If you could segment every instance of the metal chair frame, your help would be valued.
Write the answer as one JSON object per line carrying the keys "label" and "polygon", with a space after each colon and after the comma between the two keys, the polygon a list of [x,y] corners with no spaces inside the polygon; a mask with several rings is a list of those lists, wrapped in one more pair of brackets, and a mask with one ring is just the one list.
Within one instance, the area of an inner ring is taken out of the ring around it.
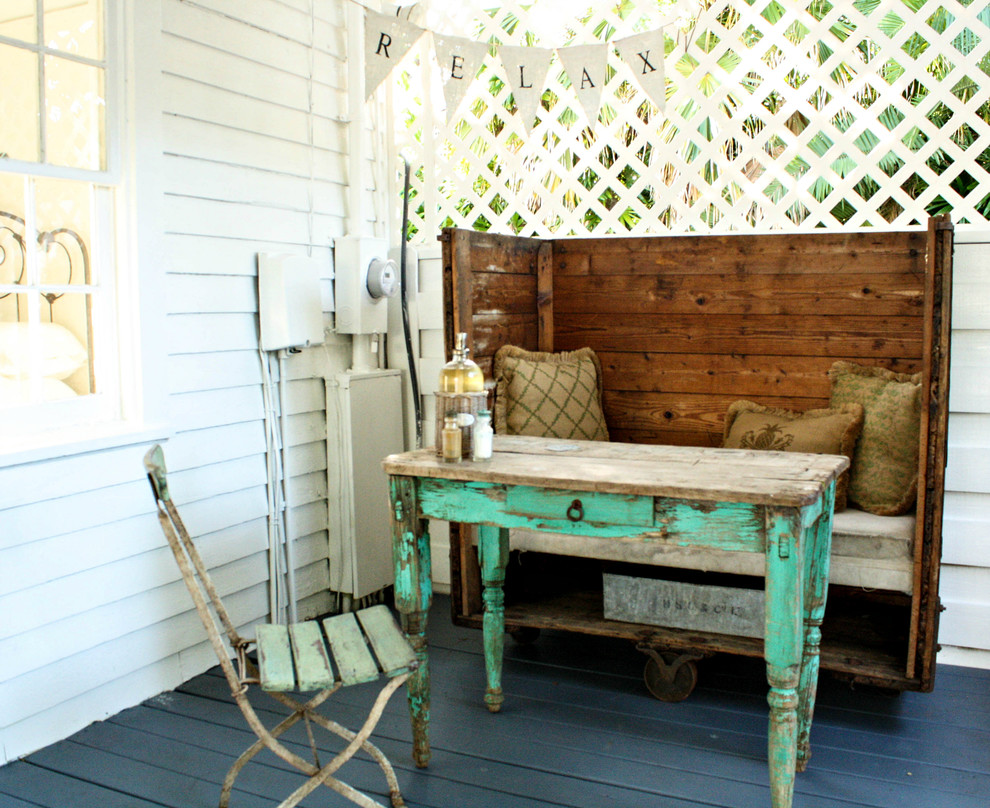
{"label": "metal chair frame", "polygon": [[[257,642],[244,638],[237,632],[200,555],[187,530],[169,493],[162,449],[156,444],[146,455],[144,461],[157,505],[159,521],[228,683],[232,696],[258,740],[242,753],[226,774],[218,808],[227,808],[235,779],[244,766],[265,747],[307,776],[307,780],[283,801],[277,808],[292,808],[320,785],[324,785],[364,808],[384,808],[380,804],[334,776],[338,769],[358,751],[363,750],[379,764],[386,778],[393,808],[400,808],[404,805],[393,768],[382,752],[368,740],[378,722],[391,695],[405,683],[416,666],[391,677],[379,694],[363,726],[355,733],[315,711],[345,684],[338,679],[306,701],[301,701],[282,692],[264,691],[293,712],[270,730],[262,723],[247,696],[250,685],[259,685],[264,690],[258,668],[248,655]],[[347,746],[330,761],[321,766],[310,721],[347,741]],[[278,738],[301,720],[305,722],[314,762],[309,762],[289,749]],[[224,633],[237,661],[236,668],[224,643]]]}

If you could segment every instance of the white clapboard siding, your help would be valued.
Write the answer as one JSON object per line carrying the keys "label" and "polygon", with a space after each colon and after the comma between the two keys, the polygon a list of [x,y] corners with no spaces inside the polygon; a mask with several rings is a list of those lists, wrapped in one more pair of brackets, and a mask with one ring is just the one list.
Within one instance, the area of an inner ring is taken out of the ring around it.
{"label": "white clapboard siding", "polygon": [[183,393],[212,390],[247,382],[262,384],[262,365],[257,349],[193,354],[178,354],[168,357],[168,367],[173,393]]}
{"label": "white clapboard siding", "polygon": [[[289,0],[161,0],[162,35],[152,56],[162,71],[157,116],[147,124],[160,128],[162,207],[166,365],[142,369],[166,391],[171,435],[165,444],[170,490],[239,624],[249,625],[268,616],[268,510],[262,365],[258,350],[257,252],[309,254],[321,262],[321,299],[332,312],[332,239],[344,232],[347,212],[347,69],[342,4]],[[216,663],[160,530],[141,461],[147,445],[135,445],[0,470],[0,608],[5,616],[0,632],[0,658],[15,661],[0,679],[1,763],[70,734],[78,728],[176,685]],[[350,361],[350,339],[329,335],[327,344],[290,356],[287,364],[288,466],[292,477],[289,527],[294,550],[300,615],[311,616],[330,608],[327,526],[325,377],[342,371]],[[370,165],[360,176],[366,196],[376,175]]]}
{"label": "white clapboard siding", "polygon": [[940,619],[939,640],[944,649],[939,659],[944,662],[990,667],[990,636],[985,629],[990,623],[990,543],[985,538],[990,535],[990,329],[990,233],[957,225],[954,253],[949,436],[940,595],[945,609]]}
{"label": "white clapboard siding", "polygon": [[[142,476],[129,483],[80,493],[73,493],[53,499],[31,502],[22,506],[2,509],[3,529],[0,533],[0,551],[57,536],[100,527],[107,523],[109,513],[119,521],[148,512],[149,507],[147,478]],[[26,572],[14,567],[3,572],[14,577]]]}
{"label": "white clapboard siding", "polygon": [[943,564],[949,564],[990,568],[990,542],[987,538],[987,527],[986,520],[977,518],[970,519],[954,515],[945,519],[943,527]]}
{"label": "white clapboard siding", "polygon": [[157,661],[129,674],[106,676],[104,684],[74,698],[65,699],[52,708],[37,711],[23,721],[3,727],[2,761],[12,761],[25,752],[38,749],[95,721],[102,720],[155,694],[172,689],[186,680],[179,655]]}
{"label": "white clapboard siding", "polygon": [[[253,61],[264,61],[272,48],[270,31],[225,14],[218,14],[208,8],[209,4],[194,4],[173,0],[164,0],[163,5],[163,27],[186,39],[209,46],[209,51],[214,53],[219,51]],[[276,62],[290,75],[303,76],[307,74],[309,61],[309,48],[300,40],[294,41],[290,36],[280,39]],[[308,31],[299,32],[308,39],[310,35]],[[196,77],[204,77],[202,72],[193,72]],[[171,65],[164,65],[166,75]]]}
{"label": "white clapboard siding", "polygon": [[253,385],[220,390],[175,394],[170,397],[170,404],[173,417],[190,428],[196,429],[263,418],[263,405],[260,386]]}
{"label": "white clapboard siding", "polygon": [[[225,274],[238,274],[256,277],[257,267],[257,252],[284,252],[284,245],[271,241],[261,239],[268,234],[258,232],[253,239],[236,241],[218,239],[190,234],[167,234],[164,239],[166,250],[165,258],[166,268],[171,272],[187,274],[213,274],[220,267]],[[325,278],[331,278],[333,263],[329,244],[312,248],[311,255],[325,265]]]}
{"label": "white clapboard siding", "polygon": [[258,420],[221,426],[202,430],[186,430],[169,440],[167,463],[169,469],[177,471],[246,456],[260,456],[265,450],[264,427]]}
{"label": "white clapboard siding", "polygon": [[[250,165],[239,165],[219,163],[202,157],[183,155],[169,155],[165,157],[166,171],[165,190],[170,193],[205,198],[222,198],[236,203],[257,205],[306,212],[311,204],[325,210],[343,210],[346,188],[339,181],[280,173]],[[221,265],[226,272],[230,254],[224,251],[219,263],[207,261],[202,253],[195,253],[189,264]],[[181,273],[181,265],[172,269]]]}
{"label": "white clapboard siding", "polygon": [[258,327],[257,318],[254,314],[240,313],[214,314],[176,314],[168,316],[166,324],[170,354],[206,353],[213,351],[248,350],[257,349]]}
{"label": "white clapboard siding", "polygon": [[[195,78],[201,82],[224,88],[245,98],[282,105],[292,109],[309,110],[309,90],[308,69],[305,75],[297,75],[245,57],[227,53],[209,45],[178,36],[165,35],[165,51],[168,55],[163,65],[163,74]],[[166,108],[166,114],[172,113],[170,109]]]}
{"label": "white clapboard siding", "polygon": [[[305,4],[296,2],[291,3],[272,0],[198,0],[198,5],[241,21],[249,26],[276,35],[269,37],[268,48],[276,47],[283,39],[298,42],[309,42],[313,25],[312,16]],[[194,25],[187,24],[187,28],[194,28]],[[180,0],[168,0],[174,3]],[[318,3],[321,7],[326,3]]]}
{"label": "white clapboard siding", "polygon": [[[145,590],[53,623],[46,627],[48,642],[41,644],[34,642],[30,631],[0,641],[0,652],[9,663],[4,672],[12,679],[103,643],[110,642],[120,636],[152,626],[168,617],[188,611],[191,603],[189,593],[180,577],[154,588]],[[255,557],[239,558],[228,567],[218,566],[210,573],[219,587],[234,580],[238,589],[244,586],[247,575],[267,577],[265,543],[254,541]],[[174,562],[170,554],[160,559],[163,566]],[[239,554],[249,549],[246,544]],[[261,535],[264,539],[263,521]]]}
{"label": "white clapboard siding", "polygon": [[[37,711],[46,709],[103,684],[109,675],[122,675],[171,656],[195,638],[202,636],[203,629],[196,612],[186,610],[173,617],[155,622],[152,626],[120,636],[115,642],[103,644],[63,659],[42,669],[14,679],[7,683],[12,698],[5,713],[13,724]],[[261,555],[231,564],[230,575],[239,581],[232,587],[224,581],[227,570],[216,570],[216,582],[223,597],[229,599],[228,607],[236,623],[243,617],[234,609],[240,608],[239,600],[234,596],[246,574],[257,583],[267,577],[267,562]]]}
{"label": "white clapboard siding", "polygon": [[[83,612],[178,579],[179,573],[168,549],[162,546],[140,555],[123,558],[96,568],[82,570],[36,586],[0,597],[0,607],[6,617],[0,626],[0,639],[42,627],[59,620],[65,615]],[[225,516],[207,512],[208,502],[186,509],[192,516],[187,522],[190,532],[197,536],[198,525],[215,526],[215,536],[205,536],[197,542],[208,564],[224,564],[256,549],[237,534],[232,539],[221,529],[237,519],[246,521],[265,518],[267,513],[263,491],[248,491],[216,497],[216,502],[239,509]],[[142,529],[161,532],[156,517],[147,521]],[[265,540],[267,535],[252,533],[258,542]]]}
{"label": "white clapboard siding", "polygon": [[257,283],[255,279],[238,274],[228,275],[215,274],[207,276],[196,274],[181,274],[177,273],[169,276],[167,288],[169,311],[174,314],[201,313],[225,313],[256,312],[258,305]]}
{"label": "white clapboard siding", "polygon": [[[0,510],[58,498],[72,494],[91,491],[144,478],[141,462],[141,451],[130,447],[109,450],[0,469]],[[17,541],[17,537],[9,537],[10,540]]]}

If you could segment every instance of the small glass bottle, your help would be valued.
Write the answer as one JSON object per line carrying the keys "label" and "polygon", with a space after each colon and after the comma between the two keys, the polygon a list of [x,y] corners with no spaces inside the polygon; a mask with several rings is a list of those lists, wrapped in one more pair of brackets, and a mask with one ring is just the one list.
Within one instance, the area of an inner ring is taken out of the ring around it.
{"label": "small glass bottle", "polygon": [[493,430],[491,424],[491,413],[487,410],[480,410],[477,414],[472,436],[472,459],[476,461],[488,460],[492,457],[493,449]]}
{"label": "small glass bottle", "polygon": [[462,456],[462,433],[460,428],[457,423],[457,412],[448,412],[445,416],[444,425],[441,438],[442,444],[442,460],[446,463],[454,463],[461,462]]}
{"label": "small glass bottle", "polygon": [[438,387],[439,392],[448,393],[470,393],[484,391],[484,376],[478,365],[470,359],[466,333],[461,332],[456,335],[453,357],[441,370]]}

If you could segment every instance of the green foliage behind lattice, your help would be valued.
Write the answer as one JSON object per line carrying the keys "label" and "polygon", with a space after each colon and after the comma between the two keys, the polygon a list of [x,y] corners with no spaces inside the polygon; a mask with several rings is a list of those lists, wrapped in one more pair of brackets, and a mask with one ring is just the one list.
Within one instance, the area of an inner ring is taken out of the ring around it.
{"label": "green foliage behind lattice", "polygon": [[[439,109],[436,68],[425,45],[395,86],[420,89],[393,92],[397,145],[423,168],[414,176],[417,209],[410,212],[416,237],[430,241],[441,226],[452,225],[533,236],[856,227],[901,228],[922,222],[929,213],[951,212],[957,222],[985,225],[990,213],[990,7],[982,0],[699,0],[691,19],[665,28],[667,89],[664,112],[651,103],[613,52],[599,119],[590,127],[557,58],[552,62],[537,123],[526,133],[497,58],[491,54],[457,114],[447,123]],[[592,2],[572,7],[571,17],[549,14],[547,2],[488,4],[469,1],[430,10],[416,22],[430,29],[493,43],[552,47],[609,41],[656,27],[677,3]]]}

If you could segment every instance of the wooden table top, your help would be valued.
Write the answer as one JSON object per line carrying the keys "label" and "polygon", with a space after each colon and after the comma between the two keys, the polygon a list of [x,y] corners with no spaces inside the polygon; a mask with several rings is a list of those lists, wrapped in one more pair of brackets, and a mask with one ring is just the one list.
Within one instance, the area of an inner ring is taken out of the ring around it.
{"label": "wooden table top", "polygon": [[709,502],[739,502],[800,508],[816,501],[827,484],[850,465],[845,456],[677,446],[634,444],[496,435],[492,460],[443,463],[433,447],[386,457],[382,464],[386,474],[395,475],[556,488],[631,495],[658,496]]}

